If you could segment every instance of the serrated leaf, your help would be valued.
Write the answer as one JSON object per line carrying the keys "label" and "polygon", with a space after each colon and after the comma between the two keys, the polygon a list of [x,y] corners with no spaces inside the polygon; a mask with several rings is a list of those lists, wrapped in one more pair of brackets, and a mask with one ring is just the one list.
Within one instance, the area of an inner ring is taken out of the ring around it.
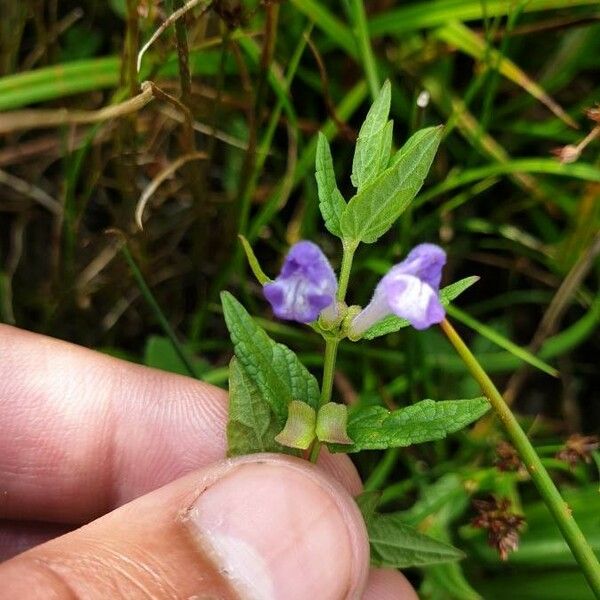
{"label": "serrated leaf", "polygon": [[390,411],[380,406],[360,408],[350,413],[348,420],[347,431],[354,444],[346,446],[330,444],[330,449],[336,452],[356,452],[369,449],[384,449],[396,447],[405,447],[414,444],[443,439],[449,434],[457,431],[476,420],[488,411],[490,407],[488,400],[483,397],[471,399],[436,401],[427,399],[395,411]]}
{"label": "serrated leaf", "polygon": [[404,148],[400,150],[398,159],[393,161],[392,165],[361,189],[349,202],[341,217],[340,225],[344,240],[350,243],[373,243],[389,229],[412,201],[422,186],[441,140],[442,127],[431,127],[418,132],[411,137]]}
{"label": "serrated leaf", "polygon": [[293,352],[284,345],[273,341],[266,333],[252,318],[241,304],[229,292],[222,292],[221,297],[226,322],[234,347],[236,357],[249,376],[255,383],[260,393],[270,406],[278,420],[281,429],[284,425],[287,417],[287,406],[293,399],[305,402],[317,410],[319,402],[319,389],[316,379],[311,375]]}
{"label": "serrated leaf", "polygon": [[274,439],[279,432],[281,427],[269,404],[262,396],[257,386],[235,357],[230,364],[229,389],[229,404],[227,430],[228,449],[227,456],[236,456],[262,452],[283,452],[293,454],[297,453],[278,444]]}
{"label": "serrated leaf", "polygon": [[[391,144],[391,124],[388,120],[391,100],[391,86],[388,79],[382,87],[377,97],[373,103],[360,129],[356,144],[352,168],[351,181],[355,188],[361,189],[378,175],[382,167],[387,166]],[[382,161],[381,153],[388,144],[389,137],[388,155]]]}
{"label": "serrated leaf", "polygon": [[[385,335],[396,332],[405,327],[411,325],[407,320],[395,315],[389,315],[371,327],[363,334],[362,339],[370,340]],[[446,306],[480,279],[478,276],[471,276],[460,280],[443,288],[440,292],[440,300],[442,305]]]}
{"label": "serrated leaf", "polygon": [[405,524],[400,513],[390,514],[379,514],[375,511],[377,496],[371,493],[360,495],[357,500],[365,521],[369,537],[371,552],[371,562],[374,566],[396,568],[404,568],[442,563],[461,559],[465,556],[461,551],[448,544],[440,542],[428,536]]}
{"label": "serrated leaf", "polygon": [[320,131],[318,137],[315,162],[316,166],[315,176],[317,182],[320,210],[324,220],[326,228],[334,235],[341,237],[340,222],[341,215],[345,209],[347,205],[337,186],[330,147],[326,137]]}
{"label": "serrated leaf", "polygon": [[477,282],[481,278],[478,276],[469,276],[446,286],[440,291],[440,299],[443,304],[448,304]]}

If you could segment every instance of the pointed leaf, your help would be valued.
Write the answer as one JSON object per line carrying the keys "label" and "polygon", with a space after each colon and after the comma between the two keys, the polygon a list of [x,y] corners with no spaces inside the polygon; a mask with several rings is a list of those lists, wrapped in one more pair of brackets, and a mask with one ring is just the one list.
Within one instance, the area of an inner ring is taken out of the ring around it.
{"label": "pointed leaf", "polygon": [[[411,325],[407,320],[395,315],[389,315],[368,329],[360,338],[369,340],[398,331],[403,328]],[[461,294],[479,280],[479,276],[470,276],[447,286],[440,291],[440,301],[443,306],[447,306]]]}
{"label": "pointed leaf", "polygon": [[307,370],[289,348],[272,340],[262,328],[258,326],[242,305],[229,292],[222,292],[221,297],[226,322],[235,350],[235,355],[249,376],[255,383],[262,397],[268,402],[277,418],[281,429],[284,425],[287,417],[287,406],[293,400],[299,400],[307,403],[316,410],[319,402],[319,388],[316,380]]}
{"label": "pointed leaf", "polygon": [[423,184],[441,140],[442,132],[441,127],[433,127],[419,131],[410,138],[406,147],[399,151],[399,157],[394,159],[391,166],[361,189],[349,202],[341,218],[341,230],[345,241],[352,242],[373,243],[389,229],[413,200]]}
{"label": "pointed leaf", "polygon": [[490,406],[486,398],[481,397],[472,399],[437,401],[428,399],[395,411],[390,411],[380,406],[357,409],[349,415],[347,428],[348,434],[354,443],[350,446],[330,445],[330,449],[337,452],[356,452],[368,449],[385,449],[395,447],[405,447],[414,444],[443,439],[450,433],[456,432],[479,418],[489,410]]}
{"label": "pointed leaf", "polygon": [[[388,137],[391,145],[391,121],[388,125],[388,119],[391,100],[391,86],[388,79],[384,84],[372,105],[359,132],[354,155],[351,179],[353,186],[360,189],[379,174],[382,163],[381,153],[387,144]],[[389,146],[385,164],[389,159]]]}
{"label": "pointed leaf", "polygon": [[377,496],[371,493],[360,495],[357,501],[365,519],[371,548],[371,562],[375,567],[406,568],[416,566],[422,566],[458,560],[464,557],[463,553],[450,545],[436,540],[403,523],[401,513],[389,514],[379,514],[375,511]]}
{"label": "pointed leaf", "polygon": [[341,237],[340,222],[341,215],[345,209],[347,205],[337,186],[331,153],[328,141],[324,134],[319,131],[316,152],[316,170],[315,175],[318,189],[319,203],[320,210],[327,228],[332,234]]}
{"label": "pointed leaf", "polygon": [[235,456],[261,452],[284,452],[292,454],[298,454],[275,442],[275,437],[281,429],[280,425],[268,402],[261,396],[259,389],[237,359],[233,358],[230,365],[228,422],[227,426],[228,456]]}
{"label": "pointed leaf", "polygon": [[263,285],[272,281],[263,271],[255,254],[251,246],[246,237],[240,234],[238,237],[240,240],[250,267],[255,277],[260,284]]}

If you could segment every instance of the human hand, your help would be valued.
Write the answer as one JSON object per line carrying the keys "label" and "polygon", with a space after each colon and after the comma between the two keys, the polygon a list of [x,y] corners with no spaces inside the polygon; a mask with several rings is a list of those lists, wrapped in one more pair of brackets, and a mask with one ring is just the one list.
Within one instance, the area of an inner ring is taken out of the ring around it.
{"label": "human hand", "polygon": [[167,598],[289,600],[393,599],[414,600],[417,596],[400,572],[368,568],[368,543],[363,522],[351,496],[360,492],[360,481],[349,458],[323,453],[318,467],[294,458],[266,454],[225,461],[226,394],[222,390],[190,379],[142,367],[55,340],[0,325],[0,561],[0,598],[86,598]]}

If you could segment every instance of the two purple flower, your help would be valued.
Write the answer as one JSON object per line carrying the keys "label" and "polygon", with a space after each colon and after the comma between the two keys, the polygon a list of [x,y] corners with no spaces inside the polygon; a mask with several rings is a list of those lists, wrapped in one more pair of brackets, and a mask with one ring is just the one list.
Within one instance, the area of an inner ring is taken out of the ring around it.
{"label": "two purple flower", "polygon": [[[443,266],[446,262],[446,253],[434,244],[422,244],[415,247],[404,260],[393,267],[380,281],[369,304],[351,321],[349,333],[353,336],[360,336],[372,326],[388,315],[393,314],[406,319],[417,329],[425,329],[434,324],[440,323],[445,317],[445,311],[439,300],[439,288]],[[264,293],[278,318],[308,323],[315,321],[321,314],[328,320],[334,320],[338,312],[336,299],[337,281],[333,270],[326,257],[317,245],[308,241],[300,241],[291,248],[286,258],[280,274],[275,281],[264,286]]]}

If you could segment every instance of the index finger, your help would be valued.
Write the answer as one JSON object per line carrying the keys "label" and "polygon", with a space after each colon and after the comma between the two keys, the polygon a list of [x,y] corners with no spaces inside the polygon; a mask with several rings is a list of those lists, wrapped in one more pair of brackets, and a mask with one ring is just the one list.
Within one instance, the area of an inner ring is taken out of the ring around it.
{"label": "index finger", "polygon": [[132,364],[63,342],[6,326],[0,327],[0,517],[11,519],[38,519],[71,523],[80,523],[97,517],[118,505],[166,483],[193,469],[206,465],[222,457],[225,451],[226,392],[205,383]]}

